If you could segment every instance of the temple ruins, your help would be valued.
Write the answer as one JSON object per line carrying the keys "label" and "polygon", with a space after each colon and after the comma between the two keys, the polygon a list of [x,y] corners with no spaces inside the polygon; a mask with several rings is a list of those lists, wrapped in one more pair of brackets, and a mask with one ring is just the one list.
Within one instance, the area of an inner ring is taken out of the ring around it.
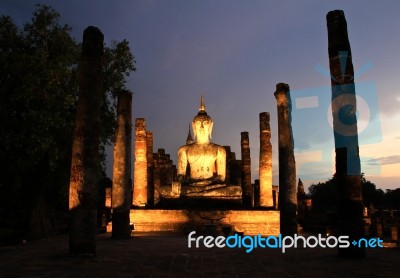
{"label": "temple ruins", "polygon": [[[140,118],[135,119],[135,130],[132,196],[130,219],[133,223],[136,231],[197,231],[210,234],[240,232],[250,235],[292,235],[298,233],[298,225],[311,205],[305,194],[303,184],[300,179],[296,191],[296,164],[294,154],[294,141],[291,124],[291,102],[289,85],[278,82],[274,95],[277,102],[279,165],[272,165],[272,154],[271,133],[269,112],[260,112],[259,117],[259,153],[250,154],[249,132],[243,131],[238,137],[241,153],[237,155],[231,151],[231,146],[222,145],[212,142],[213,120],[206,109],[205,100],[201,97],[199,110],[192,120],[185,144],[177,150],[178,160],[175,165],[163,148],[153,152],[153,138],[157,133],[146,130],[146,119]],[[338,190],[341,201],[339,208],[339,233],[348,235],[356,240],[363,235],[362,203],[360,187],[360,163],[358,149],[357,124],[351,125],[345,131],[339,119],[340,108],[344,105],[351,104],[356,112],[354,77],[349,40],[343,11],[331,11],[327,16],[329,51],[329,60],[332,79],[332,105],[336,158],[336,175],[342,182]],[[361,249],[348,248],[339,250],[339,255],[347,257],[363,257],[366,253]],[[252,182],[251,177],[251,155],[259,156],[259,178]],[[279,167],[279,186],[272,184],[272,171],[273,167]],[[354,122],[355,117],[354,113],[347,116]]]}
{"label": "temple ruins", "polygon": [[194,117],[186,139],[186,144],[177,149],[178,159],[175,165],[163,148],[153,154],[153,133],[146,130],[146,120],[138,117],[135,121],[135,158],[134,163],[132,208],[130,217],[134,223],[136,231],[184,231],[190,227],[194,227],[203,232],[211,227],[214,232],[231,231],[239,231],[248,234],[256,234],[260,233],[274,235],[279,234],[279,212],[276,207],[278,194],[273,192],[272,179],[272,147],[270,141],[269,113],[261,113],[260,120],[260,149],[262,149],[260,167],[263,173],[261,188],[257,180],[252,184],[250,166],[250,145],[248,132],[240,133],[241,159],[237,161],[236,156],[229,146],[224,146],[211,142],[211,138],[213,127],[213,120],[206,110],[205,99],[201,97],[199,111]]}

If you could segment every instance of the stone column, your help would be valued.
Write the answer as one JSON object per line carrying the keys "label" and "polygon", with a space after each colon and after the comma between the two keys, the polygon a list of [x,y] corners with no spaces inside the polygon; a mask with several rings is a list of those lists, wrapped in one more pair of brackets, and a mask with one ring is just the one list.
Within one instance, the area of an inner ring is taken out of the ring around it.
{"label": "stone column", "polygon": [[167,154],[165,156],[165,169],[166,175],[165,179],[165,184],[172,185],[173,177],[173,167],[172,169],[173,162],[170,158],[170,156],[171,155]]}
{"label": "stone column", "polygon": [[273,199],[273,205],[274,209],[278,209],[279,207],[279,186],[273,185],[273,193],[272,191]]}
{"label": "stone column", "polygon": [[97,191],[99,175],[98,171],[99,167],[99,135],[100,105],[103,92],[103,43],[104,37],[101,31],[95,27],[91,26],[85,29],[83,36],[82,51],[79,69],[79,92],[75,122],[73,132],[71,171],[69,190],[69,210],[70,214],[69,237],[69,252],[72,254],[96,254],[96,248],[95,237],[97,233]]}
{"label": "stone column", "polygon": [[175,181],[177,178],[177,169],[176,165],[173,164],[173,161],[172,163],[172,181]]}
{"label": "stone column", "polygon": [[165,156],[165,149],[161,148],[159,148],[158,151],[158,157],[159,169],[160,183],[160,187],[165,186],[166,184],[166,174],[165,167],[166,169]]}
{"label": "stone column", "polygon": [[229,161],[229,172],[230,184],[232,185],[241,186],[242,184],[242,174],[241,161],[236,159],[236,153],[234,152],[230,152]]}
{"label": "stone column", "polygon": [[[359,154],[356,110],[356,100],[354,78],[354,74],[350,44],[348,39],[347,24],[342,10],[331,11],[327,15],[328,43],[329,60],[331,76],[332,94],[332,109],[336,159],[336,170],[335,177],[338,181],[338,195],[339,199],[338,204],[338,231],[339,235],[348,235],[350,242],[364,237],[363,211],[361,181],[361,170]],[[365,248],[359,248],[351,245],[347,248],[338,248],[338,256],[345,257],[360,258],[365,257]]]}
{"label": "stone column", "polygon": [[160,162],[157,153],[153,153],[153,166],[154,164],[153,173],[154,192],[154,205],[158,204],[160,200],[160,188],[161,184],[160,175]]}
{"label": "stone column", "polygon": [[398,228],[399,224],[398,221],[394,221],[393,225],[392,223],[391,232],[391,240],[395,242],[398,242],[399,240],[398,232]]}
{"label": "stone column", "polygon": [[[260,180],[258,179],[257,178],[254,182],[254,207],[261,207],[260,202],[261,198],[260,193]],[[271,189],[271,196],[272,194],[272,187]]]}
{"label": "stone column", "polygon": [[280,224],[281,234],[284,236],[293,236],[293,234],[297,233],[297,221],[296,216],[297,206],[296,183],[296,174],[293,137],[291,123],[291,103],[289,87],[287,84],[281,83],[276,85],[276,91],[274,94],[277,101],[278,123],[279,164],[279,196],[280,220]]}
{"label": "stone column", "polygon": [[133,196],[133,205],[142,207],[147,205],[148,198],[147,193],[147,150],[146,127],[146,123],[144,118],[137,118],[135,122],[135,152],[134,173]]}
{"label": "stone column", "polygon": [[253,195],[253,193],[251,181],[251,162],[249,142],[249,136],[248,132],[241,132],[241,152],[242,168],[241,166],[242,172],[242,181],[243,201],[244,205],[248,207],[251,207]]}
{"label": "stone column", "polygon": [[118,239],[131,238],[130,221],[129,217],[131,202],[131,186],[130,182],[131,172],[131,145],[132,121],[131,117],[132,109],[132,94],[127,91],[122,91],[118,93],[117,108],[117,126],[115,135],[113,165],[113,169],[112,202],[113,215],[112,218],[112,237]]}
{"label": "stone column", "polygon": [[148,202],[149,206],[154,206],[154,184],[153,173],[154,169],[153,154],[153,134],[151,131],[147,131],[146,134],[147,154],[147,169],[148,197]]}
{"label": "stone column", "polygon": [[230,176],[230,172],[231,156],[231,150],[230,146],[222,146],[225,148],[226,154],[226,174],[225,183],[228,185],[230,185],[231,181]]}
{"label": "stone column", "polygon": [[379,218],[376,225],[377,226],[376,230],[377,228],[377,237],[380,237],[378,238],[383,239],[383,219],[381,218]]}
{"label": "stone column", "polygon": [[260,206],[265,207],[273,207],[272,188],[272,146],[270,141],[271,137],[270,124],[270,114],[267,112],[263,112],[259,114],[260,124],[260,148],[259,169],[260,191]]}

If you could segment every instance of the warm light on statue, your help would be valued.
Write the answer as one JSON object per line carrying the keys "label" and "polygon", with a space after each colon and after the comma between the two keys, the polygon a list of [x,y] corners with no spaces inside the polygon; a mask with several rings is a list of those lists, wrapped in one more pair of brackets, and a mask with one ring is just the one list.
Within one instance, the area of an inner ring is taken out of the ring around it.
{"label": "warm light on statue", "polygon": [[[213,122],[210,116],[208,116],[205,110],[204,100],[202,96],[198,114],[194,118],[192,122],[192,126],[196,143],[187,144],[179,148],[178,155],[178,167],[177,171],[178,177],[178,181],[189,185],[202,186],[220,183],[220,184],[225,182],[226,172],[226,153],[225,148],[210,141],[213,127]],[[186,175],[187,171],[187,167],[190,167],[189,175]]]}

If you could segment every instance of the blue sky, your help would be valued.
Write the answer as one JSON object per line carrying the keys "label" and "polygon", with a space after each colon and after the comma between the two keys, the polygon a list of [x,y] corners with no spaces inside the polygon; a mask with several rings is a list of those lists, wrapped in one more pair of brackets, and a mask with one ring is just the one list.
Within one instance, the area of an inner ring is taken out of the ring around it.
{"label": "blue sky", "polygon": [[[355,68],[359,110],[360,150],[362,169],[368,179],[375,182],[380,189],[400,187],[399,177],[400,155],[400,109],[400,38],[399,34],[400,20],[400,2],[394,0],[374,1],[288,1],[240,1],[236,0],[202,1],[187,0],[113,1],[39,1],[51,6],[61,14],[61,21],[73,27],[73,36],[80,42],[84,28],[90,25],[98,26],[105,35],[105,41],[109,46],[113,40],[127,39],[137,60],[137,70],[129,79],[128,88],[134,91],[133,106],[133,118],[145,117],[148,129],[154,133],[154,152],[159,148],[165,148],[175,162],[179,146],[184,144],[188,131],[188,125],[197,113],[201,94],[205,97],[206,109],[214,121],[213,142],[222,145],[229,145],[240,159],[240,132],[248,130],[250,137],[253,181],[258,175],[259,135],[258,113],[266,111],[271,113],[274,183],[278,182],[277,132],[276,101],[273,95],[277,83],[282,82],[289,84],[294,105],[292,113],[297,175],[308,185],[313,182],[326,180],[333,175],[333,133],[329,123],[330,78],[327,74],[328,62],[326,15],[331,10],[340,9],[345,12]],[[7,0],[0,3],[0,14],[12,16],[18,25],[30,19],[36,1]],[[107,165],[113,165],[110,158]]]}

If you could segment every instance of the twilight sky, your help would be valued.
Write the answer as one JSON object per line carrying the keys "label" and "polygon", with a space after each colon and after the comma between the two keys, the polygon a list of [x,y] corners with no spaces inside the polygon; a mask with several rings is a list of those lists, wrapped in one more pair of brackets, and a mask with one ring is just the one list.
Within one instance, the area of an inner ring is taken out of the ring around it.
{"label": "twilight sky", "polygon": [[[274,184],[278,182],[278,157],[276,103],[273,93],[278,82],[288,83],[291,89],[293,126],[297,175],[307,185],[313,182],[324,181],[332,176],[334,167],[334,141],[331,125],[329,65],[327,43],[326,14],[332,10],[341,9],[345,12],[352,51],[357,93],[359,140],[362,169],[366,176],[380,188],[389,189],[400,187],[400,69],[400,16],[400,2],[395,0],[373,1],[323,1],[313,0],[255,1],[222,0],[214,1],[172,0],[129,1],[125,0],[79,0],[59,1],[3,0],[0,6],[0,15],[10,15],[19,26],[30,19],[36,3],[48,4],[61,14],[61,22],[72,26],[75,39],[81,42],[84,29],[90,25],[99,27],[105,36],[105,44],[110,45],[113,40],[127,39],[137,60],[137,71],[130,76],[128,87],[134,92],[133,103],[133,118],[143,117],[154,137],[154,151],[162,147],[170,154],[175,163],[179,146],[184,144],[188,133],[188,125],[197,113],[201,95],[205,97],[206,110],[214,121],[213,142],[222,145],[229,145],[240,160],[240,132],[248,130],[250,137],[253,181],[258,175],[259,137],[259,112],[270,112],[272,133]],[[112,152],[110,152],[107,172],[111,178]]]}

